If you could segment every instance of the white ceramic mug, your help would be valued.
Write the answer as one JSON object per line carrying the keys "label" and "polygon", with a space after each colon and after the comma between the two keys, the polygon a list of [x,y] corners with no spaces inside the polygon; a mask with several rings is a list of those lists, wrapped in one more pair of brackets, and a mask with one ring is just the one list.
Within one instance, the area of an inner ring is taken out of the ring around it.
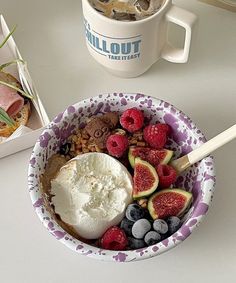
{"label": "white ceramic mug", "polygon": [[[188,60],[192,35],[192,31],[193,25],[196,20],[196,16],[189,12],[172,4],[172,0],[166,0],[162,7],[153,15],[141,20],[132,22],[119,21],[108,18],[101,14],[92,7],[88,0],[82,0],[86,40],[89,52],[95,59],[99,63],[112,74],[122,77],[136,77],[142,74],[150,68],[158,59],[163,58],[171,62],[180,63],[184,63]],[[174,47],[169,44],[168,39],[167,27],[169,22],[175,23],[185,29],[185,40],[183,49],[179,49]]]}

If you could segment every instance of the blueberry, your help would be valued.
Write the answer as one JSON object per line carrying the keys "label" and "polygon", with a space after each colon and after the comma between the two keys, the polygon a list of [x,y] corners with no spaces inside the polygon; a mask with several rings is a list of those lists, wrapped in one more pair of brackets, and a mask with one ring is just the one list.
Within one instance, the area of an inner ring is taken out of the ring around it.
{"label": "blueberry", "polygon": [[170,216],[172,217],[169,217],[166,221],[168,225],[169,229],[169,233],[172,235],[173,234],[179,229],[180,225],[181,225],[180,220],[179,218],[175,216]]}
{"label": "blueberry", "polygon": [[71,146],[71,144],[69,143],[67,143],[63,145],[60,147],[60,154],[65,155],[67,155],[69,153]]}
{"label": "blueberry", "polygon": [[129,236],[128,241],[130,249],[139,249],[145,247],[146,245],[144,241],[145,240],[139,239],[137,239],[130,237]]}
{"label": "blueberry", "polygon": [[143,239],[146,233],[151,230],[151,226],[150,222],[146,219],[142,218],[144,219],[140,219],[135,222],[132,228],[132,234],[135,238],[139,239]]}
{"label": "blueberry", "polygon": [[126,218],[124,218],[121,223],[120,226],[124,231],[125,232],[127,236],[131,236],[132,234],[132,227],[134,223],[134,222],[129,220]]}
{"label": "blueberry", "polygon": [[128,205],[128,206],[126,210],[126,216],[129,220],[134,222],[144,217],[145,213],[145,212],[142,207],[141,207],[137,204],[132,204]]}
{"label": "blueberry", "polygon": [[161,219],[158,219],[154,221],[153,225],[153,229],[160,234],[166,234],[168,231],[168,224],[166,223],[167,222]]}
{"label": "blueberry", "polygon": [[155,231],[149,231],[145,236],[144,240],[147,245],[150,246],[155,244],[161,241],[161,235]]}

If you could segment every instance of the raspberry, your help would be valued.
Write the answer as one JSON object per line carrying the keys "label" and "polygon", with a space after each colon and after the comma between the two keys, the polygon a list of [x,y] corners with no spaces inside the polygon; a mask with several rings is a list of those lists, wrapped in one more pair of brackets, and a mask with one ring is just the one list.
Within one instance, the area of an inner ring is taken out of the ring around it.
{"label": "raspberry", "polygon": [[159,164],[156,168],[159,178],[159,183],[160,187],[164,188],[168,188],[176,181],[177,177],[177,173],[174,168],[169,165]]}
{"label": "raspberry", "polygon": [[159,131],[167,134],[167,136],[169,136],[171,132],[171,129],[169,125],[167,124],[163,124],[159,123],[161,124],[156,124],[158,125],[158,129]]}
{"label": "raspberry", "polygon": [[100,245],[103,249],[112,250],[125,250],[128,244],[128,240],[124,231],[120,228],[116,226],[113,226],[106,231],[100,240]]}
{"label": "raspberry", "polygon": [[125,152],[128,147],[128,140],[126,136],[118,134],[113,134],[115,135],[110,135],[107,140],[106,145],[108,151],[110,155],[114,156],[118,158],[122,156]]}
{"label": "raspberry", "polygon": [[120,124],[121,124],[123,128],[132,133],[141,129],[143,125],[144,121],[144,117],[142,112],[134,107],[123,112],[120,119]]}
{"label": "raspberry", "polygon": [[156,124],[154,125],[150,125],[144,128],[144,140],[152,147],[156,149],[161,149],[165,146],[167,139],[167,137],[170,132],[170,127],[166,124]]}

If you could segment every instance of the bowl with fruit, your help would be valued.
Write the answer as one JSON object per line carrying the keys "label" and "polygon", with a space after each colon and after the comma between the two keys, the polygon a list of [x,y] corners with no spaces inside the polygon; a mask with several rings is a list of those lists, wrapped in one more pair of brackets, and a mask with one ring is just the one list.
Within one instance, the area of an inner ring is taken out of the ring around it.
{"label": "bowl with fruit", "polygon": [[69,248],[80,254],[106,261],[126,262],[145,259],[158,255],[174,247],[185,240],[199,224],[206,214],[212,198],[215,185],[214,162],[210,155],[181,173],[176,170],[173,161],[197,148],[205,142],[205,137],[193,122],[182,112],[167,102],[143,94],[111,93],[87,99],[69,107],[55,118],[46,128],[36,143],[31,156],[28,173],[29,193],[35,210],[40,219],[49,232]]}

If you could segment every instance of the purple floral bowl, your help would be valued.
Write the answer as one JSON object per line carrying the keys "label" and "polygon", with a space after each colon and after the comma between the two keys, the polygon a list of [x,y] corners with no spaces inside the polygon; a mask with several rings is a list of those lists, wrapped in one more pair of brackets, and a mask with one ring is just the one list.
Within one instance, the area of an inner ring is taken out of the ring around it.
{"label": "purple floral bowl", "polygon": [[35,210],[40,219],[49,232],[61,242],[71,249],[80,254],[101,260],[121,262],[126,262],[144,259],[159,255],[164,252],[174,247],[186,239],[199,224],[206,214],[212,199],[215,183],[214,163],[212,157],[208,157],[193,166],[178,178],[174,187],[182,187],[192,192],[194,198],[192,207],[185,217],[183,224],[177,232],[168,238],[159,243],[152,246],[136,250],[128,251],[115,251],[103,250],[84,243],[73,237],[60,227],[46,209],[40,186],[40,175],[44,172],[48,158],[58,151],[60,146],[78,127],[82,127],[85,121],[86,117],[97,114],[112,111],[117,111],[122,112],[128,108],[135,107],[144,110],[146,117],[152,122],[161,122],[169,124],[174,131],[173,136],[167,147],[174,150],[176,157],[183,155],[198,147],[205,141],[205,137],[192,121],[183,113],[170,104],[161,100],[141,94],[111,93],[113,94],[105,94],[85,100],[67,108],[64,112],[59,114],[47,127],[40,136],[34,147],[30,161],[28,175],[28,183],[30,196]]}

